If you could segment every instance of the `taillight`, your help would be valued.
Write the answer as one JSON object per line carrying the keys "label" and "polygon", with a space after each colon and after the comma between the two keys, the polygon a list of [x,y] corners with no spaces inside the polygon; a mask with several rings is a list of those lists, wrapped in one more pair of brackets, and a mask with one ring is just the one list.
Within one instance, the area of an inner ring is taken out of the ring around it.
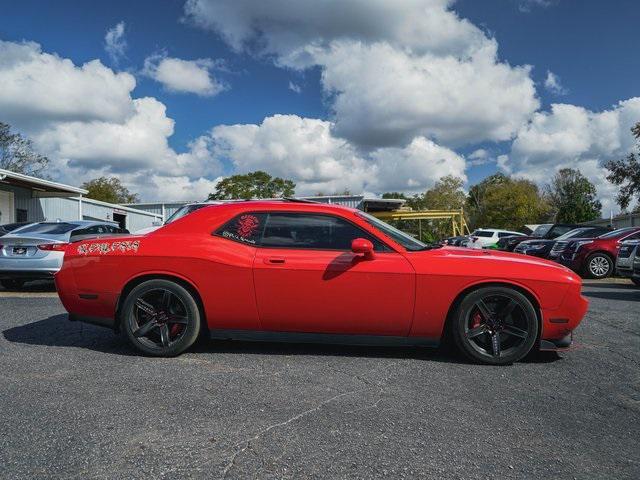
{"label": "taillight", "polygon": [[70,245],[67,243],[53,243],[51,244],[47,244],[37,245],[38,250],[49,251],[65,251],[67,246]]}

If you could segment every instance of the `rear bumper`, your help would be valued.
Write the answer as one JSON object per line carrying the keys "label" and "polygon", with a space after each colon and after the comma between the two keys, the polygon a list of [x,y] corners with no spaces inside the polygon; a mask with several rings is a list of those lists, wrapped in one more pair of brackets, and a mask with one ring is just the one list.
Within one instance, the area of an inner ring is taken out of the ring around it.
{"label": "rear bumper", "polygon": [[55,274],[57,270],[42,269],[24,270],[8,270],[0,269],[0,280],[12,279],[23,280],[38,280],[53,279]]}

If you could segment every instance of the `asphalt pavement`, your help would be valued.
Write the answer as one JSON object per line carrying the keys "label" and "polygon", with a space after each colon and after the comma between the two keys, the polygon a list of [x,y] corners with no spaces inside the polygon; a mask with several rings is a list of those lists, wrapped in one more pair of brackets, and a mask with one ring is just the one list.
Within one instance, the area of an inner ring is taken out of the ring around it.
{"label": "asphalt pavement", "polygon": [[590,312],[576,333],[577,348],[568,353],[539,355],[509,367],[474,366],[452,353],[410,348],[378,348],[236,343],[232,342],[204,343],[175,359],[157,359],[138,356],[122,338],[105,329],[69,322],[58,299],[45,288],[19,295],[5,292],[0,297],[0,477],[5,478],[363,478],[485,479],[489,478],[640,479],[640,290],[626,282],[585,284],[584,291],[591,301]]}

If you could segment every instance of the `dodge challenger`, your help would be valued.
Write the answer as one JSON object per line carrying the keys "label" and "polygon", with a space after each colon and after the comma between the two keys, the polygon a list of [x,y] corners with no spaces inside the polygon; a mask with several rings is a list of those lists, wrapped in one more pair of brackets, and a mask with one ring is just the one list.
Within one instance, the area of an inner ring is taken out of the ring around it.
{"label": "dodge challenger", "polygon": [[560,350],[570,347],[573,332],[585,314],[589,303],[581,294],[581,280],[573,271],[552,262],[510,253],[445,247],[426,244],[360,210],[285,198],[277,201],[242,201],[209,205],[146,235],[88,240],[67,244],[61,270],[55,275],[57,290],[70,319],[105,326],[123,334],[134,347],[147,356],[175,356],[187,350],[201,334],[213,339],[319,342],[370,345],[415,345],[436,346],[449,337],[470,360],[490,364],[509,364],[520,360],[533,349]]}

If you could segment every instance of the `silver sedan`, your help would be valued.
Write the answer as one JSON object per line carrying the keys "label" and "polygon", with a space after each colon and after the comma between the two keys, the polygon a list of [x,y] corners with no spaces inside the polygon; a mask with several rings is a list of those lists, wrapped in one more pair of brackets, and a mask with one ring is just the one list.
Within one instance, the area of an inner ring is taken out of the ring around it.
{"label": "silver sedan", "polygon": [[0,283],[4,288],[11,289],[19,288],[27,281],[43,279],[51,279],[61,266],[64,254],[64,245],[75,240],[96,236],[129,233],[124,229],[119,228],[117,224],[108,222],[86,221],[71,221],[67,222],[42,222],[28,225],[15,230],[8,234],[0,237]]}

